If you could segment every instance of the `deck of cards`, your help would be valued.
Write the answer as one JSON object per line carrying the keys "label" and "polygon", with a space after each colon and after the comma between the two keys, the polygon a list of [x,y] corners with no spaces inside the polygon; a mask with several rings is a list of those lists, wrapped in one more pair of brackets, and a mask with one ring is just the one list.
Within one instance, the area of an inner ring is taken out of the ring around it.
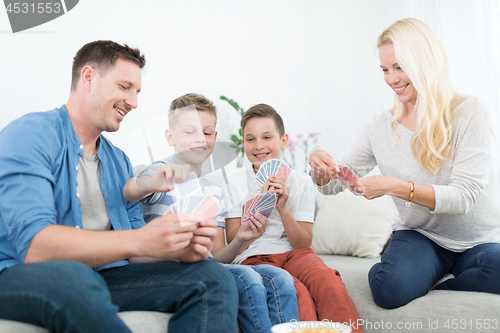
{"label": "deck of cards", "polygon": [[285,183],[291,171],[289,167],[279,159],[270,159],[263,163],[260,167],[256,175],[256,182],[261,189],[264,184],[271,175],[275,175],[281,178]]}
{"label": "deck of cards", "polygon": [[[169,210],[164,214],[167,215],[181,213],[191,213],[200,216],[203,220],[212,219],[220,212],[221,208],[216,200],[212,195],[204,194],[201,187],[199,180],[194,172],[190,172],[184,182],[174,182],[175,186],[171,193],[176,199],[175,203],[169,207]],[[181,221],[181,227],[190,223],[183,224]]]}
{"label": "deck of cards", "polygon": [[253,198],[249,200],[243,205],[242,210],[242,223],[247,222],[250,218],[250,216],[254,214],[259,213],[268,218],[276,205],[277,199],[276,193],[265,192],[267,193],[262,193]]}

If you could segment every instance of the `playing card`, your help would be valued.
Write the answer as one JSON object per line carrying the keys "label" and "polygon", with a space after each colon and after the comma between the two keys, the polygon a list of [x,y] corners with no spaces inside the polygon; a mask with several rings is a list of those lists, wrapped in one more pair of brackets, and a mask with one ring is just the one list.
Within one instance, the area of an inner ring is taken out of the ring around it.
{"label": "playing card", "polygon": [[276,173],[276,176],[280,177],[285,183],[287,179],[291,171],[291,170],[285,163],[281,163]]}
{"label": "playing card", "polygon": [[353,171],[351,170],[346,166],[339,166],[340,170],[339,174],[340,178],[346,182],[352,182],[356,180],[357,178]]}
{"label": "playing card", "polygon": [[179,199],[196,193],[201,192],[201,186],[195,172],[190,172],[187,176],[184,182],[174,182],[175,187],[172,191],[172,195]]}
{"label": "playing card", "polygon": [[361,195],[350,188],[350,183],[355,181],[357,178],[353,171],[348,168],[347,166],[339,166],[340,170],[339,175],[340,176],[339,180],[348,190],[357,195]]}
{"label": "playing card", "polygon": [[270,159],[262,164],[257,172],[255,181],[260,188],[262,188],[264,184],[271,175],[276,175],[280,177],[284,181],[286,181],[291,170],[288,166],[278,159]]}
{"label": "playing card", "polygon": [[271,194],[270,192],[265,192],[267,193],[257,195],[257,196],[251,199],[246,202],[242,209],[242,223],[246,222],[250,217],[250,216],[254,214],[259,213],[267,217],[269,217],[276,204],[277,198],[275,193]]}
{"label": "playing card", "polygon": [[[176,203],[172,204],[169,209],[165,214],[166,215],[182,213],[191,213],[200,216],[203,220],[212,219],[219,213],[221,209],[217,201],[213,196],[209,195],[198,194],[194,194],[189,196],[178,199]],[[181,226],[191,224],[181,222]]]}

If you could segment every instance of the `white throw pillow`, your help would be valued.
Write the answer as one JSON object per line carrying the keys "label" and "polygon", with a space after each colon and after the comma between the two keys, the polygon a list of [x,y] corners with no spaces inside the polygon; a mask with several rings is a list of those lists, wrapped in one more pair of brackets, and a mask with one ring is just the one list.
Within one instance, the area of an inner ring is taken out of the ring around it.
{"label": "white throw pillow", "polygon": [[374,258],[379,257],[392,232],[392,225],[397,219],[399,215],[392,198],[387,196],[367,201],[363,196],[357,196],[347,190],[336,195],[326,196],[317,214],[313,228],[313,239],[311,248],[319,254],[328,254],[349,255],[361,257]]}

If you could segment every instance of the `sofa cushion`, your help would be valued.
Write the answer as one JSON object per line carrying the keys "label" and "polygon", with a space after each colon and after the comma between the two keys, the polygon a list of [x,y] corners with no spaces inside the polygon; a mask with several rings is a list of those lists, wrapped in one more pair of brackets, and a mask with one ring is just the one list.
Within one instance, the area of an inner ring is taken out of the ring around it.
{"label": "sofa cushion", "polygon": [[444,332],[463,333],[477,332],[486,333],[500,332],[500,295],[477,292],[438,290],[431,291],[426,295],[416,299],[404,306],[391,310],[383,309],[374,303],[368,283],[368,273],[370,269],[379,259],[358,258],[347,256],[319,255],[319,257],[330,267],[338,270],[345,284],[346,288],[356,307],[360,322],[363,326],[363,333],[419,332],[424,333]]}
{"label": "sofa cushion", "polygon": [[313,229],[313,239],[311,247],[319,254],[328,254],[349,255],[370,258],[375,258],[380,255],[392,232],[392,225],[399,215],[393,201],[392,197],[386,196],[372,200],[368,200],[361,196],[356,195],[346,190],[338,194],[325,197],[321,206],[317,213]]}

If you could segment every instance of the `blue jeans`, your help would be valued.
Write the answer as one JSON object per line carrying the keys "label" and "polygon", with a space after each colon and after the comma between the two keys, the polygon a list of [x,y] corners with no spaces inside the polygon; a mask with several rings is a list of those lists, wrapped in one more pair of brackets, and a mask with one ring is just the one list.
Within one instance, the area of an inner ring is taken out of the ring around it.
{"label": "blue jeans", "polygon": [[369,283],[374,301],[379,306],[389,309],[400,307],[417,298],[423,296],[447,273],[452,273],[455,277],[440,283],[437,289],[485,292],[500,294],[500,243],[487,243],[476,246],[462,253],[453,252],[439,246],[429,239],[418,232],[407,230],[401,230],[393,233],[389,246],[383,254],[380,263],[375,264],[369,272]]}
{"label": "blue jeans", "polygon": [[239,300],[238,317],[241,331],[244,333],[269,333],[272,326],[280,323],[289,322],[293,319],[299,321],[298,307],[295,287],[293,278],[287,271],[270,265],[263,265],[251,266],[241,265],[221,264],[231,272],[236,282],[238,290]]}
{"label": "blue jeans", "polygon": [[169,323],[169,331],[178,332],[236,332],[237,296],[234,280],[227,270],[210,260],[191,264],[171,263],[137,264],[101,271],[100,274],[83,264],[71,261],[58,261],[14,266],[0,273],[0,318],[26,322],[45,327],[54,332],[131,332],[117,315],[117,311],[148,310],[166,312],[175,312]]}

